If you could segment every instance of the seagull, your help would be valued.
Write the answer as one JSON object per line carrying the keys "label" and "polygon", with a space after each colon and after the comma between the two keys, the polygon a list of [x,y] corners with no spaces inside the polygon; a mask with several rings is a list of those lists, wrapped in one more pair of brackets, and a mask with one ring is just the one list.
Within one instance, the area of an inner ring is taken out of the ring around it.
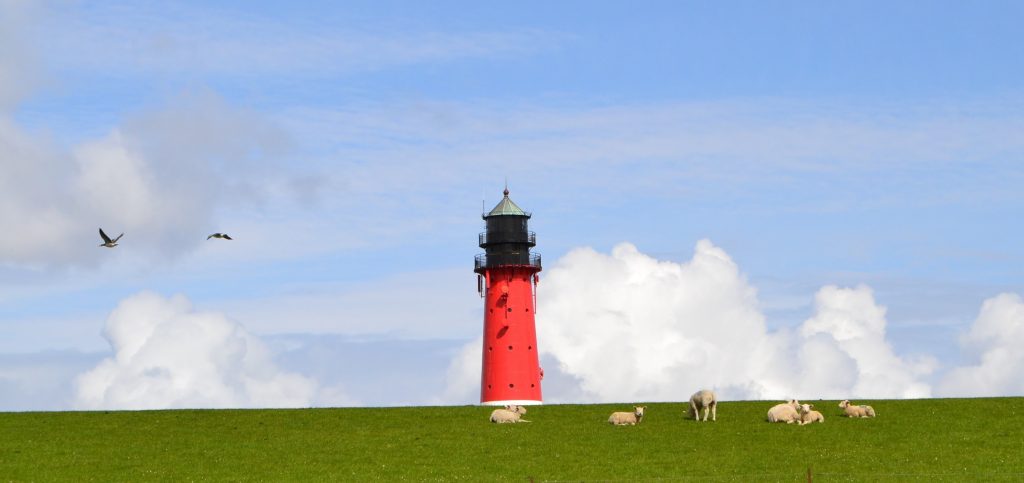
{"label": "seagull", "polygon": [[101,227],[99,233],[104,242],[104,243],[98,246],[112,248],[118,245],[117,241],[123,236],[123,233],[119,235],[113,241],[109,236],[105,234]]}
{"label": "seagull", "polygon": [[228,240],[233,240],[229,235],[222,233],[213,233],[207,237],[207,241],[211,238],[220,238]]}

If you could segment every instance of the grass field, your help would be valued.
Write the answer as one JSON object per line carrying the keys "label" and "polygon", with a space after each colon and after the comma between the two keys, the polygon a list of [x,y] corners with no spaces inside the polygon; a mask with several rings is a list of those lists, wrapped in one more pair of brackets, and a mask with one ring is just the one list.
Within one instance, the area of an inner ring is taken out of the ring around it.
{"label": "grass field", "polygon": [[857,401],[874,405],[878,419],[848,419],[840,416],[836,401],[812,401],[826,416],[826,423],[803,426],[765,423],[765,414],[772,402],[720,402],[717,423],[699,423],[683,418],[682,403],[650,403],[643,423],[634,427],[612,427],[605,422],[612,410],[629,410],[629,405],[554,405],[529,408],[529,424],[497,425],[487,422],[491,407],[356,408],[281,410],[196,410],[111,412],[0,413],[0,481],[299,480],[391,481],[395,480],[548,481],[806,481],[809,466],[816,481],[1024,481],[1024,398]]}

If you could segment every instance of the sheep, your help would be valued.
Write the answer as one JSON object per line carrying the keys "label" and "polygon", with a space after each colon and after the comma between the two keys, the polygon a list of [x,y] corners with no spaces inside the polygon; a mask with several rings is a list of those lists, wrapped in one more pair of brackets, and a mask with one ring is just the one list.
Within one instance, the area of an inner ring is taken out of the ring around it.
{"label": "sheep", "polygon": [[799,422],[800,418],[799,411],[800,403],[795,399],[772,407],[767,414],[767,421],[772,423],[777,422],[784,422],[788,424],[795,422]]}
{"label": "sheep", "polygon": [[811,424],[811,423],[815,422],[824,423],[824,416],[819,412],[812,409],[814,405],[808,404],[800,404],[800,418],[799,425]]}
{"label": "sheep", "polygon": [[700,416],[700,410],[703,409],[704,411],[703,421],[707,421],[709,410],[712,417],[712,421],[716,421],[717,402],[717,398],[714,392],[710,390],[704,389],[692,395],[690,399],[690,404],[688,412],[691,417],[697,421],[701,421]]}
{"label": "sheep", "polygon": [[527,411],[525,407],[520,405],[508,405],[503,408],[496,409],[491,413],[490,422],[495,423],[525,423],[530,421],[521,418],[521,415],[525,414]]}
{"label": "sheep", "polygon": [[608,419],[608,423],[616,425],[635,425],[641,422],[643,417],[646,406],[634,406],[634,412],[613,412]]}
{"label": "sheep", "polygon": [[846,417],[856,417],[860,418],[875,417],[876,413],[872,407],[867,405],[860,405],[856,406],[851,404],[849,400],[845,400],[839,403],[839,407],[843,409]]}

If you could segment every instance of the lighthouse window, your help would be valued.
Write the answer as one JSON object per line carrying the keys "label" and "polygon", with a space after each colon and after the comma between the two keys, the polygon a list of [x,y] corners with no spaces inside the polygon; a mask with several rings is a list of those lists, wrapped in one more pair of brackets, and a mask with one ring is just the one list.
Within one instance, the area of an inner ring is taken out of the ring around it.
{"label": "lighthouse window", "polygon": [[493,347],[491,346],[489,346],[488,349],[488,351],[493,351]]}
{"label": "lighthouse window", "polygon": [[528,345],[528,350],[532,350],[532,345],[530,345],[529,347]]}
{"label": "lighthouse window", "polygon": [[508,350],[511,350],[509,351],[513,350],[513,346],[511,345],[509,345],[508,348]]}
{"label": "lighthouse window", "polygon": [[506,310],[508,310],[508,312],[512,312],[513,309],[510,307]]}
{"label": "lighthouse window", "polygon": [[509,388],[514,388],[514,384],[510,383],[509,386]]}
{"label": "lighthouse window", "polygon": [[531,383],[530,387],[533,388],[535,387],[535,384]]}
{"label": "lighthouse window", "polygon": [[492,385],[488,384],[487,387],[489,389],[493,388],[492,387]]}

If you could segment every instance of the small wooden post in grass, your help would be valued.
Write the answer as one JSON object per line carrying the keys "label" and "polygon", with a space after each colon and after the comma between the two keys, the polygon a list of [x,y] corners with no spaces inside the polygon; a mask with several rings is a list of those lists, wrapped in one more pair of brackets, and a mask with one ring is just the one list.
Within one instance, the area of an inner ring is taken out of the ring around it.
{"label": "small wooden post in grass", "polygon": [[809,483],[813,483],[812,467],[811,469],[810,465],[807,470],[807,482]]}

